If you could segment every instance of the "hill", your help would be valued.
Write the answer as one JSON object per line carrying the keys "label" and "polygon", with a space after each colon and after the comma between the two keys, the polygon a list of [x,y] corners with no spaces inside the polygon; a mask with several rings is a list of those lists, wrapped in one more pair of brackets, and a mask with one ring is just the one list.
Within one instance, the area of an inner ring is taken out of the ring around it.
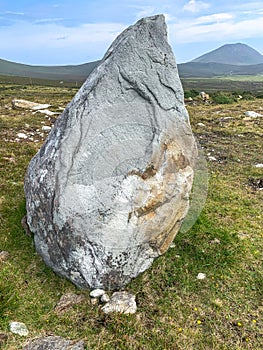
{"label": "hill", "polygon": [[43,79],[60,80],[73,81],[80,80],[84,80],[98,64],[98,61],[77,65],[53,66],[36,66],[23,64],[12,62],[6,60],[0,59],[0,75],[7,76],[11,76],[26,77]]}
{"label": "hill", "polygon": [[179,73],[181,78],[198,77],[208,78],[213,77],[220,76],[243,75],[256,75],[263,74],[263,63],[255,65],[249,65],[243,66],[208,62],[210,63],[201,63],[192,61],[188,63],[180,64],[178,66]]}
{"label": "hill", "polygon": [[[228,44],[199,57],[188,63],[178,64],[179,73],[181,78],[189,78],[193,77],[206,78],[221,76],[242,75],[263,75],[263,55],[247,45],[246,44]],[[92,62],[79,65],[51,66],[37,66],[22,64],[0,59],[0,76],[11,76],[22,77],[70,82],[83,82],[99,63],[99,61]]]}
{"label": "hill", "polygon": [[190,62],[201,63],[217,63],[235,65],[254,65],[263,63],[263,56],[257,51],[249,46],[245,44],[239,43],[234,44],[227,44],[220,47],[193,60]]}

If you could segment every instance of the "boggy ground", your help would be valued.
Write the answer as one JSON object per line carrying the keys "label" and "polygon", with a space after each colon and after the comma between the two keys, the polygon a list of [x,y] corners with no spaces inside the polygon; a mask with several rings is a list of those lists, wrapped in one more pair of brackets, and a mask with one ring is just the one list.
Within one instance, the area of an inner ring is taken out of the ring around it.
{"label": "boggy ground", "polygon": [[[100,310],[100,305],[91,305],[88,291],[79,291],[69,282],[57,276],[46,266],[35,252],[32,238],[26,234],[20,223],[25,213],[25,203],[23,189],[23,179],[28,162],[38,149],[46,136],[41,126],[50,126],[54,120],[39,113],[33,115],[29,110],[14,110],[11,104],[12,98],[23,98],[42,103],[50,103],[52,111],[59,111],[70,101],[76,90],[72,88],[8,85],[1,84],[0,89],[0,162],[1,166],[0,197],[0,251],[7,251],[10,257],[0,261],[0,333],[7,333],[8,339],[2,342],[2,349],[20,349],[30,339],[40,336],[54,334],[75,340],[84,339],[87,349],[97,350],[108,349],[211,350],[248,349],[259,350],[263,348],[262,293],[263,289],[262,276],[262,187],[263,169],[254,165],[262,163],[263,127],[263,117],[247,119],[243,112],[250,110],[263,113],[262,98],[251,101],[241,101],[228,105],[202,104],[188,106],[193,130],[208,159],[209,179],[208,195],[204,209],[194,226],[187,232],[179,233],[174,242],[174,247],[156,261],[150,269],[127,286],[126,290],[136,294],[138,309],[136,315],[104,315]],[[59,315],[54,309],[61,296],[68,292],[84,294],[86,300]],[[30,334],[24,338],[9,332],[9,321],[25,322]],[[196,278],[199,272],[207,275],[202,281]],[[18,132],[27,135],[25,139],[17,137]]]}

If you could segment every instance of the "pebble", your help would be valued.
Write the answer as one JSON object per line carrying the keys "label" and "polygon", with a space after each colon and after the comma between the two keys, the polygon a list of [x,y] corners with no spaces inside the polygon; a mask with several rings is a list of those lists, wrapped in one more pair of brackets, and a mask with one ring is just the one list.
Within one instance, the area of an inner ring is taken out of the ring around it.
{"label": "pebble", "polygon": [[210,241],[211,244],[220,244],[221,242],[219,239],[215,238],[215,239]]}
{"label": "pebble", "polygon": [[259,163],[254,166],[257,168],[263,168],[263,164],[261,163]]}
{"label": "pebble", "polygon": [[210,156],[209,155],[208,160],[213,161],[217,161],[217,160],[214,156]]}
{"label": "pebble", "polygon": [[26,139],[29,137],[24,133],[18,133],[17,136],[18,138],[22,139]]}
{"label": "pebble", "polygon": [[51,127],[49,126],[44,125],[42,128],[42,131],[47,131],[47,132],[51,130]]}
{"label": "pebble", "polygon": [[25,324],[21,322],[11,322],[9,325],[10,331],[15,334],[17,334],[21,336],[26,336],[30,333],[29,332]]}
{"label": "pebble", "polygon": [[206,274],[202,273],[198,273],[198,274],[196,278],[200,280],[202,280],[206,278]]}
{"label": "pebble", "polygon": [[95,289],[90,292],[90,297],[93,298],[98,298],[105,294],[105,291],[101,289]]}
{"label": "pebble", "polygon": [[0,262],[4,262],[4,261],[8,260],[9,256],[9,253],[6,251],[1,251],[0,254]]}
{"label": "pebble", "polygon": [[205,124],[203,123],[197,123],[197,125],[201,127],[205,127]]}
{"label": "pebble", "polygon": [[104,294],[100,297],[102,298],[100,299],[102,303],[106,303],[110,301],[110,297],[106,294]]}

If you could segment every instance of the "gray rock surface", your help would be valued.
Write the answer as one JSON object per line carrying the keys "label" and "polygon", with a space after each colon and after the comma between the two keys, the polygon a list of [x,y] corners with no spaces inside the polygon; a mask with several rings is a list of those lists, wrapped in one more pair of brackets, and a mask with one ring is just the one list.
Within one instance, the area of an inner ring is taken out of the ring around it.
{"label": "gray rock surface", "polygon": [[32,341],[23,348],[23,350],[84,350],[84,343],[81,341],[77,342],[75,341],[71,341],[61,337],[57,336],[49,336],[47,337],[39,338]]}
{"label": "gray rock surface", "polygon": [[79,287],[112,289],[121,287],[149,267],[154,259],[166,251],[179,229],[189,207],[189,195],[192,185],[196,148],[183,100],[183,92],[172,50],[168,43],[164,16],[160,15],[142,19],[119,35],[108,50],[100,64],[92,73],[57,121],[41,149],[31,161],[26,174],[25,185],[28,224],[34,235],[36,249],[50,267],[59,274],[68,278]]}

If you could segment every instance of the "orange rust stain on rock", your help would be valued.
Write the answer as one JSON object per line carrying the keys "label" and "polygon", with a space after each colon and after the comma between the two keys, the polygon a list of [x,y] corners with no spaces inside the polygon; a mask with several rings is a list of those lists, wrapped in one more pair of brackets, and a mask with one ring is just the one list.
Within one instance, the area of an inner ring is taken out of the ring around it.
{"label": "orange rust stain on rock", "polygon": [[[149,189],[149,195],[144,205],[138,209],[133,213],[141,220],[141,224],[146,224],[145,229],[145,233],[149,238],[152,246],[157,250],[160,255],[166,252],[180,228],[182,221],[187,213],[188,205],[188,201],[183,198],[179,193],[185,193],[192,178],[188,176],[191,169],[189,160],[182,152],[180,145],[175,141],[171,140],[168,142],[162,143],[162,147],[153,154],[151,164],[142,172],[135,170],[130,173],[130,175],[135,175],[140,177],[147,185]],[[176,196],[176,205],[178,212],[174,211],[172,206],[175,205],[174,196]],[[178,186],[184,186],[184,189],[178,189]],[[180,173],[179,177],[176,176]],[[182,179],[184,179],[182,184]]]}
{"label": "orange rust stain on rock", "polygon": [[[140,217],[146,215],[147,215],[151,212],[152,212],[162,205],[164,200],[164,193],[162,192],[157,194],[156,192],[154,195],[152,190],[151,192],[151,197],[147,202],[145,206],[138,209],[136,211],[137,216]],[[149,216],[146,218],[150,219],[151,217]]]}
{"label": "orange rust stain on rock", "polygon": [[174,239],[179,230],[181,226],[182,220],[178,220],[171,228],[169,232],[169,229],[168,232],[160,234],[160,238],[162,239],[162,242],[159,243],[158,248],[160,255],[164,254],[168,249],[170,245]]}
{"label": "orange rust stain on rock", "polygon": [[145,218],[146,220],[150,220],[154,218],[156,215],[155,211],[151,211],[147,214],[145,214]]}
{"label": "orange rust stain on rock", "polygon": [[157,171],[154,167],[154,165],[150,164],[143,172],[137,171],[139,170],[134,170],[130,171],[128,175],[136,175],[140,177],[144,180],[148,179],[154,176],[157,172]]}

